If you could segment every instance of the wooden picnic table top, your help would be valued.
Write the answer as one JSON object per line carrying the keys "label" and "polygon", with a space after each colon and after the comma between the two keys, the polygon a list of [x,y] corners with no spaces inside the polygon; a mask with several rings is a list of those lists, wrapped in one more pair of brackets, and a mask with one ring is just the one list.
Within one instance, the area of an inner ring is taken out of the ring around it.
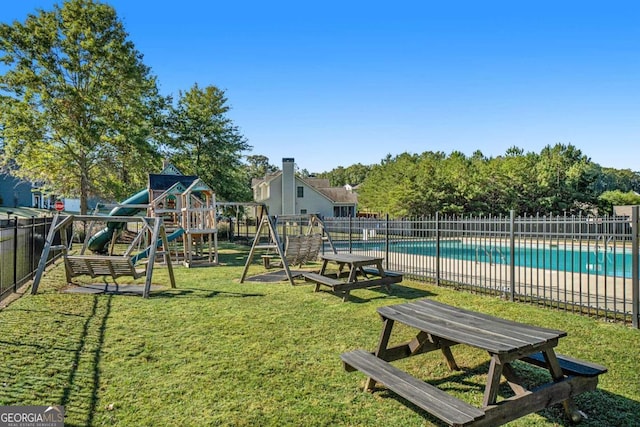
{"label": "wooden picnic table top", "polygon": [[[348,253],[329,253],[320,255],[323,263],[319,273],[309,273],[305,274],[305,280],[316,283],[315,292],[319,290],[321,285],[330,287],[333,292],[341,293],[343,297],[343,301],[347,301],[351,290],[357,289],[379,287],[381,286],[386,288],[389,293],[391,290],[390,285],[402,281],[402,275],[398,273],[387,275],[382,265],[383,258],[365,255],[360,255]],[[329,262],[334,262],[338,264],[338,272],[329,274],[327,272]],[[348,266],[349,272],[347,276],[343,275],[342,271],[345,266]],[[374,266],[369,269],[365,269],[364,266]],[[369,278],[369,274],[375,276],[375,278]],[[357,276],[361,273],[363,280]],[[339,280],[345,277],[345,280]]]}
{"label": "wooden picnic table top", "polygon": [[377,311],[384,318],[395,320],[420,330],[457,343],[466,344],[496,354],[523,353],[528,350],[532,353],[538,351],[540,347],[554,347],[560,338],[568,335],[565,331],[550,329],[499,318],[485,314],[448,305],[431,300],[422,300],[402,304],[380,307]]}
{"label": "wooden picnic table top", "polygon": [[337,262],[342,263],[357,264],[366,263],[366,265],[374,264],[383,260],[383,257],[377,257],[365,255],[346,253],[329,253],[321,255],[321,259],[329,261]]}

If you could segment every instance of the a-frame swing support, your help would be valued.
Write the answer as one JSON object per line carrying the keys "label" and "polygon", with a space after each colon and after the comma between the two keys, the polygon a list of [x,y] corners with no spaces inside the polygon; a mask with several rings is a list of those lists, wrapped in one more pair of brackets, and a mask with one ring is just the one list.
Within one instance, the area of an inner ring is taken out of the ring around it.
{"label": "a-frame swing support", "polygon": [[[268,214],[264,214],[261,219],[246,262],[240,281],[240,283],[243,283],[246,277],[250,265],[251,265],[256,249],[275,249],[282,262],[283,267],[286,273],[288,279],[291,285],[295,284],[289,267],[285,257],[283,248],[277,233],[276,224]],[[261,235],[262,229],[266,225],[268,228],[271,241],[269,244],[260,244],[259,237]]]}
{"label": "a-frame swing support", "polygon": [[[40,282],[46,268],[49,255],[52,250],[62,250],[65,257],[68,256],[67,252],[68,248],[66,230],[75,221],[94,221],[99,220],[103,221],[107,220],[111,222],[143,222],[143,228],[151,230],[151,243],[148,249],[148,260],[145,273],[145,284],[143,294],[144,299],[149,297],[156,255],[163,255],[164,261],[167,266],[170,282],[172,288],[176,287],[174,274],[172,266],[170,254],[168,252],[168,241],[162,218],[113,217],[99,217],[87,215],[71,215],[63,217],[56,213],[49,230],[32,285],[31,293],[35,295],[38,290]],[[56,233],[60,233],[61,245],[55,247],[53,244]],[[162,246],[163,250],[158,252],[158,246]]]}
{"label": "a-frame swing support", "polygon": [[[252,263],[256,249],[275,249],[281,261],[287,277],[291,285],[295,285],[284,251],[283,245],[278,234],[277,227],[277,222],[281,219],[286,219],[286,216],[277,217],[275,220],[265,212],[263,214],[258,227],[241,276],[240,283],[244,283],[249,267]],[[315,225],[319,225],[322,229],[326,239],[334,253],[337,253],[331,239],[325,228],[323,221],[316,215],[312,214],[309,218],[309,222],[307,234],[309,234]],[[261,244],[259,240],[264,225],[268,227],[270,238],[271,240],[269,244]]]}

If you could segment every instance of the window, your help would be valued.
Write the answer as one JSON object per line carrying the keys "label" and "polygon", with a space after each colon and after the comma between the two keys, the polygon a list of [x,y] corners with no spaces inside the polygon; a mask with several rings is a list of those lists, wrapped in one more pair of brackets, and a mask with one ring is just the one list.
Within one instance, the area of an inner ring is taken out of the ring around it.
{"label": "window", "polygon": [[300,214],[305,215],[303,214],[307,214],[307,209],[301,209],[300,212]]}
{"label": "window", "polygon": [[304,196],[304,187],[302,186],[298,186],[297,189],[297,197],[299,198],[303,198]]}
{"label": "window", "polygon": [[354,206],[334,206],[333,210],[334,212],[334,216],[337,217],[350,217],[348,216],[354,217],[355,215],[354,216],[355,211]]}

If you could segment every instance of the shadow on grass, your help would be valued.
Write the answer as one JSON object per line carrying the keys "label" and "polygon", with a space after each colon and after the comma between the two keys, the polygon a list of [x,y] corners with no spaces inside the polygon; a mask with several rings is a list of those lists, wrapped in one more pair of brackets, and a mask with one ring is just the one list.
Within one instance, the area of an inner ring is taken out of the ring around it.
{"label": "shadow on grass", "polygon": [[[82,361],[81,359],[88,351],[91,356],[91,386],[89,407],[87,410],[86,422],[81,425],[92,425],[95,416],[98,400],[98,391],[100,388],[100,365],[104,343],[107,319],[109,318],[112,302],[112,296],[109,294],[103,314],[98,314],[98,297],[94,295],[92,308],[83,325],[76,349],[75,349],[70,371],[60,401],[60,405],[66,406],[70,403],[72,394],[78,388],[75,383]],[[93,321],[99,321],[97,342],[89,342],[89,334]],[[65,421],[65,425],[69,425]]]}
{"label": "shadow on grass", "polygon": [[264,297],[266,294],[254,293],[228,292],[229,291],[215,291],[210,289],[194,288],[182,288],[178,289],[171,289],[153,293],[152,298],[211,298],[220,296],[223,297],[243,298],[252,297]]}
{"label": "shadow on grass", "polygon": [[[580,427],[597,427],[606,425],[633,426],[640,426],[637,416],[640,411],[640,402],[597,388],[596,390],[582,393],[574,398],[575,405],[587,416],[580,423]],[[463,395],[470,392],[483,395],[485,385],[469,378],[479,375],[486,375],[489,367],[489,361],[473,367],[463,367],[451,375],[435,380],[428,380],[429,384],[454,395]],[[381,397],[395,399],[435,425],[442,426],[448,425],[411,402],[389,390],[378,385],[374,392]],[[562,403],[557,403],[535,413],[545,418],[551,425],[568,427],[577,425],[565,414]],[[538,385],[551,381],[550,375],[543,368],[531,367],[523,363],[518,363],[516,368],[521,376],[525,376],[528,383],[527,387],[531,389]],[[506,383],[501,383],[498,402],[511,397],[515,394]],[[525,365],[529,368],[522,369]]]}
{"label": "shadow on grass", "polygon": [[[357,292],[363,289],[355,289],[350,292],[348,302],[357,303],[365,303],[376,300],[390,297],[394,297],[408,300],[425,298],[436,295],[426,290],[396,284],[392,284],[390,294],[384,287],[368,288],[367,291],[377,292],[381,295],[369,298],[362,298],[357,295],[354,295],[353,291]],[[323,292],[335,295],[337,297],[343,298],[343,292],[334,292],[325,288],[320,288],[319,292]]]}
{"label": "shadow on grass", "polygon": [[53,312],[50,310],[39,310],[33,309],[13,308],[12,306],[12,311],[16,312],[37,313],[41,313],[46,315],[50,315],[54,314],[56,315],[74,317],[83,317],[83,315],[81,314],[72,313],[68,313],[57,311]]}
{"label": "shadow on grass", "polygon": [[435,294],[431,292],[425,290],[399,284],[393,284],[391,288],[391,295],[408,300],[415,299],[425,298],[435,296]]}
{"label": "shadow on grass", "polygon": [[232,266],[244,266],[246,262],[248,254],[248,250],[245,251],[244,248],[239,250],[235,249],[227,249],[218,253],[218,260],[219,264],[223,265]]}

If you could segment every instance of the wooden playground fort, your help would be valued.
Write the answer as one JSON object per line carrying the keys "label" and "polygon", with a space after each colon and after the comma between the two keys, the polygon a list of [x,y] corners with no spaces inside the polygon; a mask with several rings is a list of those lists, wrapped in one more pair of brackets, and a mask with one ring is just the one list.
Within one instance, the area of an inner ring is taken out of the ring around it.
{"label": "wooden playground fort", "polygon": [[[100,276],[105,279],[109,275],[117,285],[116,279],[123,277],[139,278],[145,276],[144,297],[149,297],[154,264],[160,259],[168,269],[171,286],[175,287],[171,255],[188,267],[217,265],[218,261],[218,248],[215,192],[198,177],[185,175],[169,164],[160,174],[149,174],[148,187],[113,208],[108,215],[76,215],[64,216],[56,215],[45,243],[31,292],[36,293],[51,250],[61,250],[64,261],[67,283],[71,284],[74,277],[84,275],[94,278]],[[124,234],[129,235],[130,242],[123,253],[116,254],[116,244]],[[73,250],[73,242],[80,240],[75,235],[81,228],[85,235],[80,251]],[[97,224],[106,224],[102,230],[95,231]],[[141,269],[142,261],[146,259],[146,265]],[[61,245],[53,244],[57,239]],[[130,230],[133,223],[135,231]]]}
{"label": "wooden playground fort", "polygon": [[181,254],[185,267],[214,265],[218,263],[218,243],[217,210],[215,193],[210,187],[196,176],[185,176],[172,165],[167,165],[161,174],[149,174],[147,216],[152,217],[162,217],[167,225],[170,237],[168,241],[182,244],[182,251],[176,250],[176,254]]}

